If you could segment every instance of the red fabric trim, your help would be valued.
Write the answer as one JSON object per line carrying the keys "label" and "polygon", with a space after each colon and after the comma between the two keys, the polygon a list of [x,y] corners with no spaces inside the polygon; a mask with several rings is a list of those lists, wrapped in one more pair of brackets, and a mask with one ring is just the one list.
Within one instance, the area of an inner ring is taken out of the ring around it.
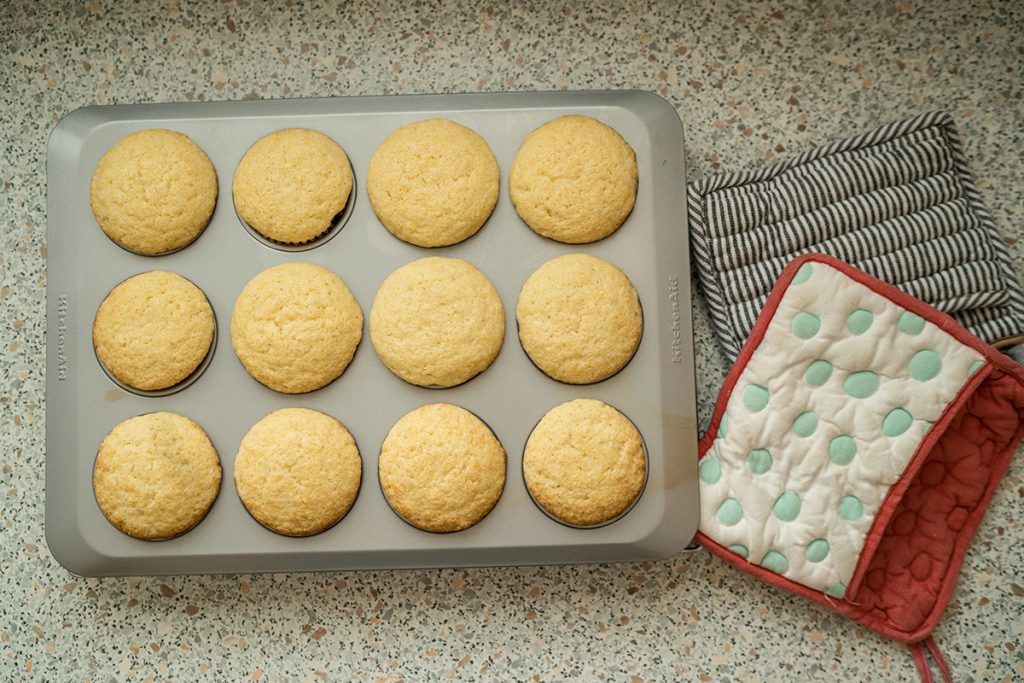
{"label": "red fabric trim", "polygon": [[942,655],[937,645],[932,637],[928,636],[923,642],[925,646],[938,666],[943,676],[945,683],[953,683],[951,673],[948,665]]}
{"label": "red fabric trim", "polygon": [[[721,420],[736,383],[758,346],[796,272],[806,262],[819,262],[834,268],[883,297],[935,324],[966,346],[979,352],[987,362],[964,385],[922,442],[903,475],[891,488],[869,533],[846,595],[851,596],[864,589],[863,581],[866,570],[907,490],[954,420],[981,386],[991,379],[997,382],[1014,381],[1024,388],[1024,368],[972,335],[946,315],[888,284],[874,278],[833,257],[819,254],[808,254],[793,260],[780,275],[743,349],[727,376],[717,401],[710,425],[699,443],[699,459],[705,457],[716,437]],[[957,534],[945,571],[941,573],[939,590],[931,611],[918,627],[909,632],[897,628],[848,600],[833,598],[747,561],[698,531],[696,541],[729,563],[772,585],[794,592],[817,604],[831,608],[888,637],[905,642],[918,642],[927,637],[935,627],[954,589],[962,560],[993,494],[1013,455],[1016,445],[1024,435],[1023,419],[1014,436],[990,462],[988,479],[984,491]],[[933,653],[948,678],[948,669],[935,647]]]}
{"label": "red fabric trim", "polygon": [[915,643],[910,645],[911,650],[915,666],[917,670],[922,683],[934,683],[928,665],[924,649],[920,643]]}
{"label": "red fabric trim", "polygon": [[846,596],[855,596],[859,590],[865,573],[890,521],[906,491],[936,445],[945,434],[954,417],[963,409],[967,400],[988,377],[994,369],[987,364],[981,368],[964,384],[922,441],[898,480],[890,488],[865,539],[859,559],[846,591]]}
{"label": "red fabric trim", "polygon": [[942,674],[944,683],[953,683],[950,670],[933,639],[930,636],[923,640],[909,645],[915,665],[922,683],[935,683],[926,658],[929,652]]}
{"label": "red fabric trim", "polygon": [[1015,375],[1024,383],[1024,368],[967,331],[947,315],[887,283],[877,279],[840,260],[826,254],[806,254],[796,258],[787,265],[778,278],[748,338],[734,364],[727,374],[714,409],[710,425],[698,444],[699,458],[703,458],[716,436],[721,419],[736,383],[763,339],[765,332],[794,276],[803,264],[809,262],[819,262],[834,268],[883,297],[933,323],[965,345],[981,353],[986,360]]}
{"label": "red fabric trim", "polygon": [[750,574],[763,581],[779,588],[793,592],[819,605],[836,610],[852,619],[856,619],[852,606],[846,601],[828,596],[824,593],[793,581],[753,563],[736,554],[701,532],[697,532],[695,541],[728,563]]}
{"label": "red fabric trim", "polygon": [[[775,288],[786,289],[800,266],[807,262],[819,262],[834,268],[853,280],[869,288],[877,294],[933,323],[965,345],[979,352],[988,360],[994,362],[1005,370],[1011,370],[1024,384],[1024,368],[969,332],[949,316],[887,283],[871,276],[840,260],[825,254],[807,254],[793,260],[783,272],[776,284]],[[770,303],[775,294],[774,289],[768,301]],[[772,315],[778,305],[777,301],[772,309]],[[766,304],[765,311],[770,307]],[[764,311],[759,315],[766,315]]]}
{"label": "red fabric trim", "polygon": [[799,266],[810,259],[808,255],[794,260],[782,271],[752,329],[748,338],[734,364],[727,374],[714,409],[710,425],[698,445],[698,459],[703,458],[716,437],[721,419],[736,383],[749,362],[754,352],[760,344],[768,327],[783,297]]}
{"label": "red fabric trim", "polygon": [[[993,458],[990,465],[986,484],[981,496],[971,510],[962,527],[956,534],[956,540],[951,551],[933,608],[921,625],[909,632],[887,627],[885,631],[878,627],[880,620],[874,620],[874,626],[862,617],[857,620],[892,638],[909,642],[928,637],[936,626],[955,588],[961,564],[992,497],[1011,461],[1017,446],[1024,435],[1024,421],[1022,421],[1007,443],[999,445],[1003,450]],[[992,372],[988,381],[1013,381],[1001,372]],[[1007,357],[1006,362],[1016,364]],[[1021,410],[1022,406],[1018,403],[1017,410]],[[1021,386],[1018,379],[1017,387]]]}

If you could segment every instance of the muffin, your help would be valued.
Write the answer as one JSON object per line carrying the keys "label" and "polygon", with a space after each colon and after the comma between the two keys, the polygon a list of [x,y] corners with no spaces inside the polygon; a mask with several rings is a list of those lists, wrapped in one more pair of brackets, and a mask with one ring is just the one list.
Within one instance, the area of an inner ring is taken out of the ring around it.
{"label": "muffin", "polygon": [[308,129],[295,128],[277,131],[260,139],[244,155],[235,172],[233,184],[233,196],[237,212],[249,227],[270,240],[286,244],[302,244],[310,241],[326,232],[349,201],[353,186],[352,170],[347,155],[339,145],[322,133]]}
{"label": "muffin", "polygon": [[208,437],[199,425],[184,416],[168,412],[155,412],[131,418],[120,423],[105,437],[99,448],[93,474],[94,493],[101,511],[114,526],[126,534],[143,540],[163,540],[183,534],[201,521],[213,504],[219,492],[222,472],[218,456]]}
{"label": "muffin", "polygon": [[490,512],[502,494],[505,480],[506,454],[498,440],[486,424],[465,409],[449,404],[429,404],[408,413],[394,425],[383,442],[378,464],[381,487],[390,505],[398,515],[414,526],[431,532],[454,532],[473,526]]}
{"label": "muffin", "polygon": [[449,120],[437,118],[415,122],[392,132],[378,148],[370,160],[367,177],[367,190],[373,209],[384,226],[399,239],[421,247],[447,246],[463,241],[477,232],[493,211],[499,192],[499,168],[493,153],[485,141],[473,130]]}
{"label": "muffin", "polygon": [[233,348],[246,371],[255,379],[270,388],[283,393],[302,393],[319,389],[340,376],[351,362],[362,335],[363,314],[357,302],[343,281],[325,268],[307,263],[284,263],[261,272],[246,285],[236,301],[231,317],[231,336]]}
{"label": "muffin", "polygon": [[635,202],[638,176],[635,152],[616,130],[592,118],[584,116],[562,116],[546,123],[529,134],[516,154],[509,176],[511,199],[520,217],[538,234],[560,242],[576,244],[593,242],[604,238],[616,231],[631,213]]}
{"label": "muffin", "polygon": [[472,265],[461,259],[430,257],[412,262],[393,272],[378,289],[370,314],[370,334],[372,342],[383,363],[397,376],[412,384],[431,387],[450,387],[463,383],[489,367],[500,351],[504,336],[504,313],[499,296],[487,278]]}
{"label": "muffin", "polygon": [[131,277],[117,285],[102,302],[95,316],[93,327],[93,344],[98,358],[109,373],[123,384],[141,390],[160,390],[176,385],[194,372],[210,352],[214,337],[215,323],[212,308],[201,290],[182,276],[167,271],[152,271]]}
{"label": "muffin", "polygon": [[216,171],[203,150],[184,134],[164,129],[149,129],[130,134],[117,142],[100,159],[91,177],[90,200],[92,211],[101,229],[113,241],[128,250],[145,255],[159,255],[180,249],[195,240],[208,224],[215,208],[218,189]]}
{"label": "muffin", "polygon": [[318,411],[301,408],[287,408],[272,412],[254,425],[242,440],[234,463],[234,477],[237,492],[244,506],[259,523],[278,533],[294,536],[306,536],[321,532],[337,523],[351,509],[360,487],[362,463],[354,438],[340,422]]}
{"label": "muffin", "polygon": [[633,356],[641,340],[643,317],[638,295],[630,280],[615,265],[587,254],[569,254],[548,261],[531,275],[521,289],[516,311],[521,344],[535,365],[552,379],[573,384],[585,384],[605,379],[625,366]]}
{"label": "muffin", "polygon": [[635,426],[617,410],[602,402],[590,399],[578,399],[560,405],[548,412],[533,430],[526,444],[523,459],[523,474],[529,493],[541,508],[557,519],[574,526],[595,526],[614,520],[630,508],[643,489],[647,473],[646,457],[642,438]]}

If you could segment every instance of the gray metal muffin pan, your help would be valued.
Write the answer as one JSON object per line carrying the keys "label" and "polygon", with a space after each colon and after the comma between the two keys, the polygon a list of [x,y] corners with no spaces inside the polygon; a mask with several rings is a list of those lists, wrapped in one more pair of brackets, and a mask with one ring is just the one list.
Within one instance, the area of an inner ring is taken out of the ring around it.
{"label": "gray metal muffin pan", "polygon": [[[82,576],[330,570],[609,562],[659,559],[681,551],[693,537],[698,522],[697,444],[683,135],[680,121],[672,106],[649,92],[621,91],[402,96],[87,107],[71,113],[56,126],[49,141],[47,168],[47,303],[46,538],[52,554],[69,570]],[[329,268],[347,283],[367,317],[378,285],[397,267],[431,254],[462,258],[479,267],[500,293],[507,318],[503,351],[488,370],[461,386],[443,390],[414,387],[393,376],[376,356],[366,329],[352,364],[340,378],[323,389],[304,395],[281,395],[256,382],[245,371],[231,349],[229,327],[233,303],[247,281],[266,268],[287,261],[307,261]],[[501,194],[493,215],[475,236],[456,246],[427,250],[397,240],[376,219],[365,192],[365,172],[373,151],[390,132],[407,123],[440,115],[474,128],[492,147],[501,168]],[[556,116],[572,113],[590,115],[616,128],[637,152],[639,184],[635,210],[616,234],[590,245],[565,245],[538,236],[519,219],[508,197],[507,176],[515,153],[527,133]],[[618,265],[635,283],[644,311],[643,337],[636,355],[622,371],[603,382],[576,387],[551,380],[534,367],[518,342],[515,315],[518,292],[525,279],[546,260],[573,252],[589,253]],[[185,535],[162,542],[143,542],[120,533],[100,513],[90,479],[97,449],[104,436],[123,419],[152,411],[174,411],[194,419],[205,429],[219,453],[224,473],[220,495],[205,519]],[[310,407],[340,419],[354,435],[363,458],[363,483],[355,505],[342,521],[320,535],[298,539],[275,534],[252,520],[238,499],[233,484],[233,459],[243,435],[262,416],[281,407]],[[474,528],[438,535],[413,528],[391,511],[379,487],[376,458],[387,431],[405,412],[431,402],[450,402],[474,412],[491,427],[509,454],[505,491],[492,512]],[[216,168],[221,192],[210,224],[195,242],[176,253],[157,257],[138,256],[116,246],[98,228],[89,206],[89,180],[100,155],[127,133],[156,126],[184,132],[205,150]],[[532,502],[521,475],[522,449],[533,427],[550,407],[581,396],[599,399],[619,409],[639,427],[648,448],[649,473],[646,489],[633,508],[614,523],[591,529],[572,528],[552,520]],[[91,326],[97,307],[113,286],[131,275],[155,269],[174,271],[196,283],[210,299],[219,325],[220,339],[203,374],[185,390],[165,396],[141,396],[120,388],[103,372],[91,345]],[[244,152],[260,137],[287,126],[319,129],[347,150],[357,181],[350,215],[339,234],[314,249],[298,252],[278,250],[255,239],[239,222],[230,196],[233,173]]]}

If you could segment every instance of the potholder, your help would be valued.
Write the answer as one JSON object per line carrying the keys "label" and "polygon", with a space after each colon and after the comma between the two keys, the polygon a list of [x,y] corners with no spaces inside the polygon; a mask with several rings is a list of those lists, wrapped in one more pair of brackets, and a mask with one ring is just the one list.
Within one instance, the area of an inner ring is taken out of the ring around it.
{"label": "potholder", "polygon": [[728,359],[735,360],[780,272],[793,257],[806,253],[827,253],[842,259],[951,315],[971,332],[989,343],[1024,333],[1024,295],[1005,246],[974,186],[952,118],[944,112],[934,112],[881,127],[859,136],[815,148],[791,159],[753,171],[714,175],[688,185],[689,226],[696,268],[714,322],[716,333]]}
{"label": "potholder", "polygon": [[808,255],[795,260],[783,271],[722,390],[709,429],[700,443],[701,519],[698,541],[730,563],[766,581],[835,610],[888,637],[911,643],[922,678],[929,680],[924,645],[949,675],[930,637],[951,595],[962,559],[994,491],[1024,433],[1024,369],[956,324],[952,319],[891,286],[827,255]]}

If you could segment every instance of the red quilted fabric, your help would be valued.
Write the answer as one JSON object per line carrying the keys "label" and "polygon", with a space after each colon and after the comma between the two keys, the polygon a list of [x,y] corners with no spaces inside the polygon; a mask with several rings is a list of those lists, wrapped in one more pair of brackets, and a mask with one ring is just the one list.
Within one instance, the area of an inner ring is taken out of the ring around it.
{"label": "red quilted fabric", "polygon": [[888,637],[915,645],[914,656],[923,680],[931,680],[923,651],[929,650],[947,679],[950,673],[930,636],[953,592],[963,558],[990,500],[1024,434],[1024,368],[979,340],[942,313],[836,259],[821,255],[808,255],[794,260],[781,275],[741,355],[727,378],[709,428],[700,442],[701,457],[709,450],[717,432],[727,400],[742,369],[748,363],[785,290],[800,266],[808,260],[821,261],[839,270],[902,307],[938,325],[962,343],[980,352],[985,360],[920,445],[901,478],[890,490],[865,541],[860,560],[846,591],[846,599],[833,598],[748,561],[699,532],[697,540],[727,562],[767,582],[796,593],[839,612]]}
{"label": "red quilted fabric", "polygon": [[967,400],[949,424],[899,502],[875,552],[867,566],[862,583],[843,611],[866,625],[901,640],[916,641],[932,631],[952,591],[963,553],[979,522],[992,492],[1008,465],[1015,446],[1024,434],[1024,388],[1019,379],[996,368]]}

